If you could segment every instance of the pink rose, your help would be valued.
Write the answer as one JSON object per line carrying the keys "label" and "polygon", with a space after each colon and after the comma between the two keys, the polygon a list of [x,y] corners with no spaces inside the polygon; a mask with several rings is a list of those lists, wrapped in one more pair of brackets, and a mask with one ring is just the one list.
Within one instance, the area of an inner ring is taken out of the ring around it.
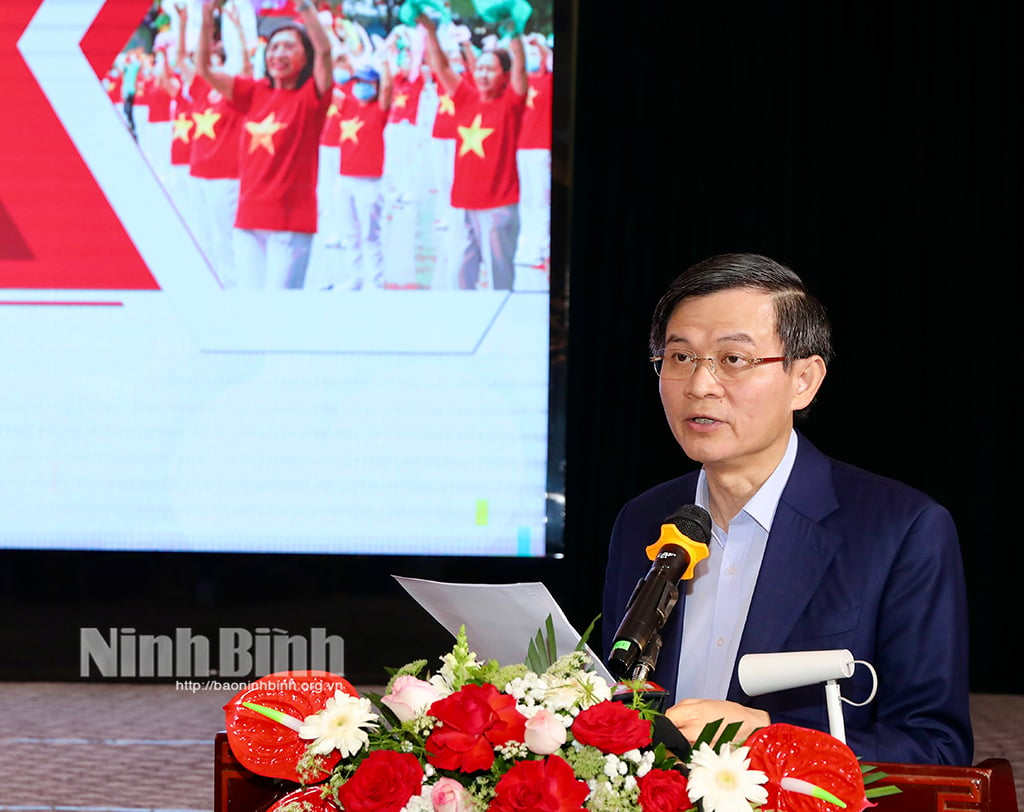
{"label": "pink rose", "polygon": [[471,797],[465,787],[453,778],[443,777],[436,782],[431,791],[431,802],[435,812],[465,812],[472,809]]}
{"label": "pink rose", "polygon": [[438,689],[430,683],[410,675],[403,675],[396,679],[389,694],[381,698],[381,702],[392,711],[401,722],[406,722],[424,714],[433,702],[441,698]]}
{"label": "pink rose", "polygon": [[532,718],[528,719],[525,725],[525,743],[531,752],[540,755],[550,755],[560,748],[566,741],[567,736],[565,727],[554,714],[545,709],[541,709]]}

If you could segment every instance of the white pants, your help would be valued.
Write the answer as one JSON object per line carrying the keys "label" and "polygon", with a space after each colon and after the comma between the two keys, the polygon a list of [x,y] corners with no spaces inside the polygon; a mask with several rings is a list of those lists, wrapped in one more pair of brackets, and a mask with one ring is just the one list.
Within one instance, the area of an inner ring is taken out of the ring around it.
{"label": "white pants", "polygon": [[520,200],[519,207],[521,226],[515,262],[528,265],[538,265],[550,260],[550,209],[551,151],[546,149],[522,149],[517,151],[516,158],[520,184]]}
{"label": "white pants", "polygon": [[372,281],[384,268],[381,234],[381,215],[383,200],[382,179],[340,176],[339,191],[341,222],[346,241],[343,257],[344,266],[343,281],[356,280]]}
{"label": "white pants", "polygon": [[224,289],[235,288],[239,283],[234,255],[234,223],[239,197],[239,180],[234,178],[212,179],[192,177],[195,194],[196,214],[204,220],[206,226],[198,237],[201,241],[200,245]]}
{"label": "white pants", "polygon": [[303,287],[306,272],[310,257],[313,234],[285,231],[234,229],[233,233],[234,253],[240,288],[252,290],[268,290],[299,289]]}

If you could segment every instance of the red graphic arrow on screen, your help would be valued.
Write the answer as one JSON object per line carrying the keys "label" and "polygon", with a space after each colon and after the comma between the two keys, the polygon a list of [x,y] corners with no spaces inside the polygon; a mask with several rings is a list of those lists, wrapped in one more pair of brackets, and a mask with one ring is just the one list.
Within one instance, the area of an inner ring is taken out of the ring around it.
{"label": "red graphic arrow on screen", "polygon": [[[6,91],[4,124],[0,125],[0,288],[38,289],[153,290],[159,287],[53,109],[18,49],[18,41],[45,0],[4,0],[0,14],[0,71]],[[106,0],[80,43],[84,54],[97,76],[102,76],[140,22],[151,0]]]}

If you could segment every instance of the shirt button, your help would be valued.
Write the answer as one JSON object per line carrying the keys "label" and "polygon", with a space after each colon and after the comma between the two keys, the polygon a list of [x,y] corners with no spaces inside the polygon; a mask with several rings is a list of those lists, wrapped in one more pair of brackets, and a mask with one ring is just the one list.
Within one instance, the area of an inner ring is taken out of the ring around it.
{"label": "shirt button", "polygon": [[734,565],[728,567],[727,571],[726,571],[728,575],[732,575],[736,574],[737,570],[736,566]]}
{"label": "shirt button", "polygon": [[720,648],[725,645],[725,639],[722,637],[718,637],[715,642],[715,645]]}

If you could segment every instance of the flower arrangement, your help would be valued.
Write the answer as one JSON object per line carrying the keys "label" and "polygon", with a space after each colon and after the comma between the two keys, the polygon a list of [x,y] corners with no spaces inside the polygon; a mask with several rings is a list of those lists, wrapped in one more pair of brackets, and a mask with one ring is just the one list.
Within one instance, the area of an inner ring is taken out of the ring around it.
{"label": "flower arrangement", "polygon": [[526,664],[510,666],[476,660],[463,631],[435,674],[424,673],[427,661],[412,662],[392,674],[386,694],[361,696],[344,678],[325,672],[282,672],[261,678],[236,695],[226,707],[228,741],[237,760],[251,771],[297,784],[267,812],[575,812],[582,809],[598,812],[750,812],[754,810],[792,810],[796,812],[860,811],[871,805],[866,796],[899,791],[892,786],[866,791],[866,784],[885,776],[862,767],[846,745],[825,733],[781,724],[762,727],[741,744],[734,743],[735,726],[709,725],[687,754],[674,753],[653,735],[656,712],[640,685],[612,686],[587,668],[587,655],[579,650],[558,659],[541,634],[531,644]]}

